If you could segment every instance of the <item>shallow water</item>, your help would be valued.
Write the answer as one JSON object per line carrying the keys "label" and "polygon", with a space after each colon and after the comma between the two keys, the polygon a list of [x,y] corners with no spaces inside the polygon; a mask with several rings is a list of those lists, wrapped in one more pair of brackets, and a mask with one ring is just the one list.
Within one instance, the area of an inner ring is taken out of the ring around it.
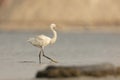
{"label": "shallow water", "polygon": [[[92,33],[88,32],[84,33],[63,33],[59,32],[58,35],[58,39],[56,43],[45,48],[45,52],[48,56],[53,58],[57,60],[60,63],[55,64],[44,58],[42,60],[43,63],[41,64],[42,65],[38,64],[38,58],[39,48],[37,48],[28,43],[27,40],[29,37],[33,37],[37,35],[43,33],[41,32],[0,32],[0,80],[24,80],[28,79],[29,80],[34,80],[35,75],[38,70],[42,70],[43,69],[48,65],[86,65],[100,63],[105,62],[109,62],[115,64],[116,66],[120,66],[120,42],[120,34],[114,33]],[[120,78],[117,78],[110,77],[106,78],[102,78],[97,80],[104,80],[108,79],[109,80],[120,79]],[[90,78],[82,78],[79,80],[89,80]],[[43,32],[47,35],[49,35],[49,32]],[[96,77],[95,79],[91,78],[91,79],[92,80],[96,80]],[[76,79],[72,79],[74,80],[78,80],[78,78]],[[48,79],[44,79],[42,80],[46,80]],[[51,37],[51,32],[50,35]]]}

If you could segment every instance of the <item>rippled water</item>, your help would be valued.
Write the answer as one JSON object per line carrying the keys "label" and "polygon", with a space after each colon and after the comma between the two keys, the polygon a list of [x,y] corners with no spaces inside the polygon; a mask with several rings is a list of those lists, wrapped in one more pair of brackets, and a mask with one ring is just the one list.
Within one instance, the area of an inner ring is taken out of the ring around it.
{"label": "rippled water", "polygon": [[[17,80],[22,79],[26,79],[30,80],[34,78],[37,71],[43,69],[48,65],[84,65],[100,63],[105,62],[109,62],[114,64],[117,66],[119,65],[120,67],[120,34],[114,33],[115,34],[109,33],[92,33],[88,32],[84,33],[63,33],[59,32],[58,35],[58,39],[56,43],[45,48],[45,52],[48,56],[53,58],[57,60],[60,63],[55,64],[44,58],[42,60],[43,63],[41,64],[42,65],[38,64],[38,58],[39,48],[37,48],[26,42],[29,37],[33,37],[43,32],[1,32],[0,33],[0,78],[1,80],[5,79],[9,80],[13,79]],[[50,35],[51,36],[51,33],[47,32],[44,32],[46,35]],[[114,80],[114,78],[108,78],[108,80]],[[85,78],[85,79],[82,80],[90,80]]]}

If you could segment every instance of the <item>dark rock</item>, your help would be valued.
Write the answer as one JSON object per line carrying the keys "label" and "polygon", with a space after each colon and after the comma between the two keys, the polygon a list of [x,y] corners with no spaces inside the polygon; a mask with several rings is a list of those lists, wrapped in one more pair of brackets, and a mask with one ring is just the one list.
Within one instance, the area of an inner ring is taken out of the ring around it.
{"label": "dark rock", "polygon": [[107,63],[105,63],[103,64],[94,65],[86,66],[81,67],[81,68],[80,71],[81,69],[81,74],[87,76],[101,77],[109,75],[115,75],[115,66],[111,64]]}
{"label": "dark rock", "polygon": [[117,67],[116,70],[116,75],[120,75],[120,67]]}
{"label": "dark rock", "polygon": [[80,71],[74,68],[70,67],[64,67],[60,66],[62,67],[53,66],[49,66],[45,69],[47,70],[41,71],[39,71],[36,76],[37,78],[40,77],[47,77],[51,78],[62,77],[70,77],[79,76],[80,75]]}
{"label": "dark rock", "polygon": [[[51,78],[60,78],[64,77],[62,78],[73,77],[86,76],[101,77],[107,76],[110,75],[115,75],[116,73],[116,69],[114,65],[107,63],[103,64],[94,65],[80,66],[76,67],[78,66],[48,66],[44,71],[40,71],[37,73],[36,78],[40,78],[44,77]],[[119,73],[120,75],[120,68],[118,68],[117,73]]]}

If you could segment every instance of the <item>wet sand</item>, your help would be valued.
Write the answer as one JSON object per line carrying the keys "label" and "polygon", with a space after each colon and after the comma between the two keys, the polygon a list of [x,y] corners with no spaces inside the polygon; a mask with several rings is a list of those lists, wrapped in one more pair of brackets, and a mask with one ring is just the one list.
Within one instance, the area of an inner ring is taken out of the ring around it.
{"label": "wet sand", "polygon": [[[104,33],[60,33],[59,31],[58,36],[59,36],[56,44],[55,45],[51,45],[47,47],[46,47],[45,51],[46,55],[47,55],[57,60],[60,63],[55,64],[44,58],[42,58],[43,63],[41,64],[38,63],[38,57],[39,49],[31,45],[26,41],[29,37],[33,37],[34,36],[43,33],[41,32],[0,32],[0,80],[36,80],[35,78],[35,74],[36,74],[38,70],[42,70],[43,69],[48,65],[84,65],[100,63],[105,62],[109,62],[117,66],[120,66],[120,61],[119,63],[120,57],[120,35],[119,37],[120,34]],[[120,78],[120,77],[117,77],[109,76],[107,77],[100,78],[86,77],[75,78],[63,79],[51,79],[54,80],[119,80]],[[47,35],[49,35],[49,32],[43,32]],[[49,80],[44,78],[39,80]]]}

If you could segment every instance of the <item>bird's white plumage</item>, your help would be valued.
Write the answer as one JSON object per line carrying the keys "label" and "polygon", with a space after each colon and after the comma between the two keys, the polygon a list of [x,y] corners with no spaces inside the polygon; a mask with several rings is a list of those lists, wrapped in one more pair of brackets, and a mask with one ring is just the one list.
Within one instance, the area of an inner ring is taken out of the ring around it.
{"label": "bird's white plumage", "polygon": [[[56,25],[55,24],[51,24],[50,26],[52,31],[53,31],[54,37],[52,38],[49,37],[44,35],[39,35],[34,38],[31,38],[27,41],[29,42],[33,45],[37,47],[41,47],[39,48],[43,47],[47,46],[47,45],[55,42],[56,40],[57,36],[56,35],[56,30],[55,32],[54,27],[56,27]],[[54,42],[52,42],[53,40]]]}
{"label": "bird's white plumage", "polygon": [[51,24],[50,26],[52,31],[54,35],[53,38],[51,38],[47,36],[43,35],[39,35],[33,38],[31,38],[27,41],[29,42],[34,46],[39,47],[41,50],[39,54],[39,61],[41,64],[41,53],[43,53],[43,56],[49,59],[54,62],[58,62],[49,57],[44,54],[43,48],[48,45],[51,44],[55,43],[57,38],[57,32],[55,30],[56,24]]}
{"label": "bird's white plumage", "polygon": [[[42,46],[44,47],[44,46],[47,46],[48,44],[50,44],[51,38],[48,37],[44,35],[40,35],[36,37],[36,41],[39,43],[39,47],[42,47]],[[43,45],[45,45],[43,46]]]}

